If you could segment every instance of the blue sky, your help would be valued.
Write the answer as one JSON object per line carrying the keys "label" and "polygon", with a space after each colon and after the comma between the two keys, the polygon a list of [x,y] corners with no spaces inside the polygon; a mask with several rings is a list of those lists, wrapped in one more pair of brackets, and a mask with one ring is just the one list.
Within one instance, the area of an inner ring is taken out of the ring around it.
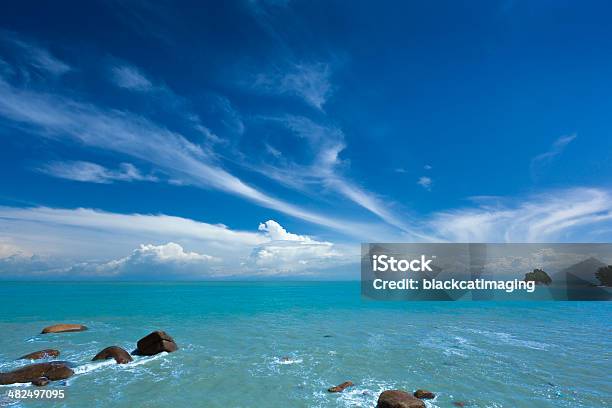
{"label": "blue sky", "polygon": [[275,0],[190,4],[139,1],[38,3],[20,2],[4,8],[0,18],[0,185],[0,277],[207,278],[275,276],[332,278],[357,277],[359,242],[465,241],[469,242],[607,242],[612,235],[610,96],[612,64],[610,6],[604,2],[523,1],[441,2],[308,2]]}

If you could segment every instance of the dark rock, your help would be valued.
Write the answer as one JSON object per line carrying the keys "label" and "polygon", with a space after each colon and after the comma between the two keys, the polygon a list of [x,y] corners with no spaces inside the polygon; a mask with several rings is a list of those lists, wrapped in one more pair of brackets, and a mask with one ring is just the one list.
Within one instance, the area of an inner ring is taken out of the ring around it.
{"label": "dark rock", "polygon": [[52,362],[39,363],[28,365],[6,373],[0,373],[0,385],[4,385],[18,383],[26,383],[35,381],[41,377],[45,377],[49,380],[52,381],[64,379],[71,377],[75,372],[69,367],[67,362],[57,361]]}
{"label": "dark rock", "polygon": [[328,392],[334,393],[338,392],[342,392],[345,388],[350,387],[354,385],[351,381],[347,381],[333,387],[329,387]]}
{"label": "dark rock", "polygon": [[415,391],[413,395],[417,398],[422,399],[433,399],[435,398],[435,394],[429,391],[421,389],[419,389]]}
{"label": "dark rock", "polygon": [[104,349],[94,356],[93,361],[100,360],[104,360],[112,358],[119,364],[125,364],[134,361],[130,355],[127,351],[120,347],[116,346],[111,346]]}
{"label": "dark rock", "polygon": [[23,356],[18,358],[21,359],[25,359],[34,360],[52,357],[54,358],[59,356],[60,355],[60,351],[59,350],[51,349],[46,349],[38,351]]}
{"label": "dark rock", "polygon": [[33,385],[38,386],[44,386],[48,385],[50,381],[48,378],[44,377],[40,377],[38,378],[33,380],[32,383]]}
{"label": "dark rock", "polygon": [[87,330],[86,326],[78,324],[58,324],[50,326],[44,328],[41,333],[43,334],[54,333],[71,332],[75,332]]}
{"label": "dark rock", "polygon": [[377,408],[425,408],[425,403],[411,394],[404,391],[398,390],[388,390],[381,393],[378,399]]}
{"label": "dark rock", "polygon": [[281,362],[287,362],[291,361],[291,358],[287,356],[283,356],[282,358],[281,356]]}
{"label": "dark rock", "polygon": [[164,351],[169,352],[175,352],[178,348],[172,337],[163,331],[154,331],[137,342],[137,354],[142,355],[154,355]]}

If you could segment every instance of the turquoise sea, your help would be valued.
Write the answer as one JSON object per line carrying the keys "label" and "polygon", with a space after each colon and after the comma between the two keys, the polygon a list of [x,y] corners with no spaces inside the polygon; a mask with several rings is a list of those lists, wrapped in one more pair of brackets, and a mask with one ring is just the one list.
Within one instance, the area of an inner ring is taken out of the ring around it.
{"label": "turquoise sea", "polygon": [[[64,283],[1,282],[0,287],[0,372],[28,363],[14,358],[43,348],[58,348],[62,353],[59,359],[73,362],[77,375],[48,387],[65,389],[66,399],[59,401],[17,401],[7,398],[6,392],[17,387],[0,386],[0,406],[29,407],[290,407],[374,407],[379,393],[386,389],[427,389],[438,394],[429,407],[451,407],[458,401],[469,407],[612,407],[612,303],[594,302],[379,302],[361,300],[359,282],[191,283]],[[132,351],[138,339],[158,328],[172,335],[181,349],[175,353],[139,358],[127,365],[89,361],[98,351],[113,344]],[[40,335],[41,328],[59,322],[81,323],[90,327],[86,332]],[[356,385],[339,394],[330,394],[325,389],[350,379]]]}

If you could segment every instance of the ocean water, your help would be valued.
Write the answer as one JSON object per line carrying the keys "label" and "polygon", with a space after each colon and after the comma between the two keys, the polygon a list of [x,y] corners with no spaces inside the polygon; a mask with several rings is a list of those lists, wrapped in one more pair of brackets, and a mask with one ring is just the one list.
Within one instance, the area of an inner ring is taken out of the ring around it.
{"label": "ocean water", "polygon": [[[427,389],[437,394],[436,399],[427,403],[429,407],[452,407],[454,402],[462,402],[468,407],[612,407],[612,303],[595,302],[376,302],[361,300],[359,282],[296,283],[0,283],[0,372],[28,363],[14,358],[44,348],[58,348],[62,353],[59,359],[73,362],[77,375],[47,387],[65,389],[65,400],[17,401],[5,397],[11,386],[0,386],[0,406],[29,407],[350,407],[374,407],[379,393],[386,389]],[[132,351],[138,339],[158,328],[174,336],[180,351],[140,358],[128,365],[89,361],[98,351],[113,344]],[[90,328],[86,332],[40,335],[41,328],[59,322],[83,323]],[[349,379],[356,385],[339,394],[329,394],[326,389]]]}

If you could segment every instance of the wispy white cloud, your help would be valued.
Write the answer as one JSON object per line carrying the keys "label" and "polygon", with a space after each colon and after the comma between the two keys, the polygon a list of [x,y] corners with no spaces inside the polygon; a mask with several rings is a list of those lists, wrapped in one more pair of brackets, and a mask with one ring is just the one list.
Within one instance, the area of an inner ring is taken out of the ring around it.
{"label": "wispy white cloud", "polygon": [[196,249],[203,251],[207,248],[231,249],[250,248],[266,241],[265,237],[256,232],[238,231],[232,230],[223,225],[205,223],[186,218],[166,215],[134,214],[122,214],[82,208],[72,209],[62,209],[42,207],[24,208],[0,207],[0,216],[3,226],[2,233],[12,241],[6,241],[28,252],[43,255],[54,255],[72,257],[75,253],[82,257],[115,256],[121,253],[127,247],[136,247],[144,242],[176,242],[181,244],[190,243],[194,244]]}
{"label": "wispy white cloud", "polygon": [[211,104],[213,112],[221,114],[221,121],[233,134],[242,135],[245,130],[245,124],[240,114],[232,104],[230,100],[226,97],[221,95],[211,95],[212,102]]}
{"label": "wispy white cloud", "polygon": [[[0,263],[0,277],[19,271],[26,277],[34,274],[60,277],[177,278],[195,278],[264,274],[268,275],[325,274],[325,270],[358,260],[358,256],[344,247],[308,236],[290,233],[273,219],[261,224],[257,231],[236,231],[222,225],[209,224],[188,219],[163,215],[121,214],[84,209],[18,208],[0,207],[0,217],[3,221],[3,233],[11,237],[10,245],[0,236],[6,252]],[[125,255],[125,248],[137,248]]]}
{"label": "wispy white cloud", "polygon": [[297,163],[275,149],[274,157],[284,159],[276,163],[267,161],[256,165],[254,169],[271,178],[290,187],[300,189],[306,189],[312,184],[335,192],[374,214],[387,223],[402,230],[405,234],[412,232],[407,222],[400,217],[392,213],[382,199],[360,187],[341,175],[340,171],[344,164],[339,156],[346,146],[342,130],[334,126],[328,126],[317,123],[307,117],[288,115],[278,117],[260,117],[260,119],[270,122],[280,124],[306,143],[301,152],[310,152],[310,160],[306,163]]}
{"label": "wispy white cloud", "polygon": [[447,211],[435,214],[427,224],[433,234],[444,240],[459,242],[583,242],[591,240],[596,242],[602,238],[591,230],[594,225],[601,227],[610,224],[612,219],[612,195],[608,191],[592,188],[580,188],[577,189],[560,190],[527,198],[516,203],[504,203],[499,200],[495,206],[484,205],[479,207]]}
{"label": "wispy white cloud", "polygon": [[[193,278],[209,276],[324,274],[330,269],[354,264],[359,257],[357,244],[337,244],[290,232],[273,220],[261,223],[256,231],[236,231],[222,225],[209,224],[188,219],[164,215],[119,214],[87,209],[22,208],[0,207],[0,218],[2,222],[0,276],[16,271],[26,274],[74,276],[146,276],[145,271],[155,269],[165,277]],[[505,203],[499,200],[493,205],[440,212],[423,221],[416,233],[424,237],[419,241],[466,242],[597,242],[601,240],[600,229],[612,227],[612,193],[591,188],[562,190]],[[138,248],[130,254],[125,254],[125,248]],[[57,259],[77,259],[72,264]],[[389,241],[398,238],[389,235]]]}
{"label": "wispy white cloud", "polygon": [[531,171],[534,178],[538,177],[540,172],[556,158],[561,155],[567,146],[576,138],[576,134],[562,136],[555,141],[551,146],[549,150],[534,157],[531,162]]}
{"label": "wispy white cloud", "polygon": [[319,62],[317,63],[300,63],[292,64],[287,67],[279,68],[275,68],[269,72],[261,73],[256,76],[253,86],[257,89],[265,92],[282,95],[291,95],[296,96],[302,99],[308,104],[320,110],[321,110],[331,95],[333,90],[331,82],[331,75],[332,71],[330,65],[326,63]]}
{"label": "wispy white cloud", "polygon": [[1,58],[0,59],[0,76],[8,76],[13,74],[14,70],[11,65]]}
{"label": "wispy white cloud", "polygon": [[75,141],[90,148],[102,149],[128,155],[142,161],[150,163],[173,178],[192,185],[216,189],[245,198],[262,206],[270,208],[304,220],[355,235],[363,231],[360,225],[312,212],[271,196],[245,183],[219,166],[216,156],[211,152],[189,141],[181,135],[158,125],[143,117],[127,112],[100,108],[93,105],[58,95],[17,88],[0,79],[0,116],[10,121],[29,126],[32,131],[41,136],[61,140]]}
{"label": "wispy white cloud", "polygon": [[282,153],[279,150],[267,143],[265,145],[265,149],[267,153],[274,157],[278,159],[282,157]]}
{"label": "wispy white cloud", "polygon": [[134,66],[126,65],[115,65],[111,67],[112,79],[117,86],[130,90],[142,92],[150,91],[154,89],[153,84],[143,73]]}
{"label": "wispy white cloud", "polygon": [[426,176],[422,176],[417,180],[417,184],[429,191],[431,188],[433,182],[431,178]]}
{"label": "wispy white cloud", "polygon": [[129,163],[121,163],[118,169],[114,170],[105,167],[95,163],[82,161],[66,161],[62,162],[56,161],[41,166],[38,170],[53,177],[62,178],[76,181],[97,183],[104,184],[109,184],[115,181],[158,181],[158,178],[152,175],[145,175],[133,165]]}
{"label": "wispy white cloud", "polygon": [[[211,145],[223,143],[223,140],[219,137],[208,127],[204,125],[199,115],[193,112],[188,100],[175,92],[167,85],[162,82],[154,82],[149,78],[137,67],[124,62],[115,62],[109,66],[111,81],[120,88],[135,92],[146,94],[148,98],[155,97],[160,104],[167,110],[171,110],[177,113],[196,132],[203,137],[206,142]],[[240,133],[245,132],[237,112],[233,109],[228,99],[219,97],[214,99],[214,105],[230,122],[233,126],[232,130]]]}
{"label": "wispy white cloud", "polygon": [[0,36],[4,40],[15,46],[18,50],[20,54],[19,59],[31,67],[34,68],[40,72],[50,74],[54,76],[60,76],[72,70],[72,69],[69,65],[53,55],[46,49],[33,42],[28,41],[16,35],[16,34],[4,31],[5,32],[0,32]]}

